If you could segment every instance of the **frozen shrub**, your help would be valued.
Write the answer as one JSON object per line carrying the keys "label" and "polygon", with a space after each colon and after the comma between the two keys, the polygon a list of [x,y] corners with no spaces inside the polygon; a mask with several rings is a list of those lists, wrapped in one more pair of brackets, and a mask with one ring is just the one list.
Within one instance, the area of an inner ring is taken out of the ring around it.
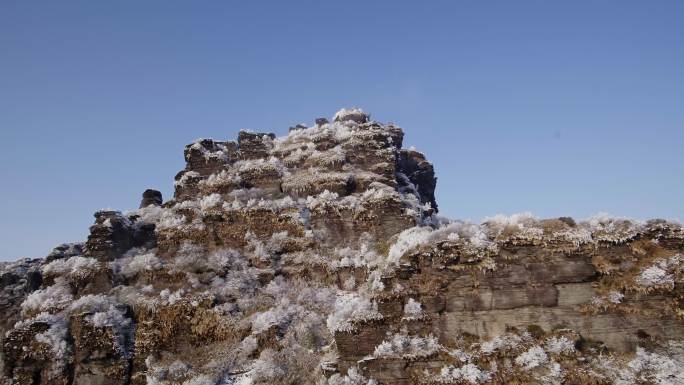
{"label": "frozen shrub", "polygon": [[180,247],[171,263],[171,267],[174,269],[187,272],[201,272],[207,270],[207,257],[206,250],[202,246],[185,241]]}
{"label": "frozen shrub", "polygon": [[80,297],[72,302],[69,306],[69,310],[73,312],[75,311],[96,312],[105,311],[109,309],[111,305],[116,305],[117,303],[116,299],[112,297],[106,295],[100,294],[95,295],[89,294]]}
{"label": "frozen shrub", "polygon": [[174,181],[174,186],[184,186],[190,179],[194,178],[198,178],[201,176],[198,172],[194,171],[187,171],[182,174],[182,175],[178,180]]}
{"label": "frozen shrub", "polygon": [[256,289],[259,285],[258,277],[256,269],[247,267],[246,265],[234,266],[233,264],[224,277],[214,277],[211,282],[209,290],[212,294],[216,295],[218,299],[223,301],[230,300],[237,298],[239,303],[247,304],[253,301],[253,297]]}
{"label": "frozen shrub", "polygon": [[291,319],[298,310],[296,305],[289,306],[278,306],[263,312],[255,314],[252,318],[252,333],[258,333],[263,331],[274,325],[284,325],[289,323]]}
{"label": "frozen shrub", "polygon": [[356,293],[344,293],[337,296],[335,302],[334,309],[329,315],[327,319],[327,326],[331,332],[342,331],[349,331],[353,330],[353,321],[358,321],[376,319],[381,319],[382,315],[378,312],[376,303],[371,301],[367,298],[363,297]]}
{"label": "frozen shrub", "polygon": [[31,312],[42,312],[56,310],[60,310],[69,305],[73,299],[70,286],[61,278],[56,279],[54,284],[43,289],[37,290],[28,295],[21,305],[22,311],[25,314]]}
{"label": "frozen shrub", "polygon": [[499,351],[514,350],[518,349],[526,340],[520,336],[516,334],[511,333],[507,333],[502,335],[497,336],[488,341],[483,342],[480,346],[480,350],[483,354],[487,355],[495,353]]}
{"label": "frozen shrub", "polygon": [[164,210],[160,215],[157,223],[156,224],[156,230],[174,229],[179,228],[183,226],[187,223],[187,218],[183,215],[174,213],[172,210]]}
{"label": "frozen shrub", "polygon": [[154,252],[143,252],[147,250],[133,249],[123,257],[109,263],[113,271],[127,277],[132,277],[141,272],[148,271],[153,271],[161,269],[163,265],[162,261],[156,256]]}
{"label": "frozen shrub", "polygon": [[336,248],[334,253],[336,257],[340,258],[338,262],[333,260],[333,267],[364,267],[375,268],[382,264],[384,257],[380,255],[369,246],[372,241],[369,235],[366,233],[360,237],[360,246],[356,248],[347,247],[343,248]]}
{"label": "frozen shrub", "polygon": [[224,201],[221,195],[217,193],[213,193],[203,197],[199,201],[199,207],[202,212],[206,212],[211,209],[216,207]]}
{"label": "frozen shrub", "polygon": [[404,230],[399,235],[395,243],[390,247],[388,255],[388,260],[393,263],[398,263],[401,257],[409,251],[420,245],[421,245],[427,242],[432,234],[433,230],[432,228],[426,226],[424,227],[415,227]]}
{"label": "frozen shrub", "polygon": [[591,234],[594,241],[601,241],[615,243],[619,243],[627,241],[637,235],[643,227],[642,223],[631,220],[627,218],[615,217],[605,213],[600,213],[591,217],[584,221],[580,222],[580,226],[586,228]]}
{"label": "frozen shrub", "polygon": [[533,239],[541,239],[543,236],[543,230],[540,226],[539,219],[530,213],[527,212],[515,214],[508,216],[500,214],[493,217],[489,217],[484,219],[485,224],[494,237],[505,236],[515,236],[520,238]]}
{"label": "frozen shrub", "polygon": [[43,274],[48,275],[63,275],[76,278],[85,278],[100,267],[99,261],[94,258],[75,256],[70,258],[55,260],[42,267]]}
{"label": "frozen shrub", "polygon": [[636,278],[636,282],[640,285],[645,286],[664,286],[662,285],[670,286],[674,284],[673,277],[664,269],[658,266],[651,266],[646,269],[642,271],[640,275]]}
{"label": "frozen shrub", "polygon": [[545,364],[548,360],[548,357],[543,348],[539,346],[535,345],[530,348],[515,358],[515,363],[519,366],[523,367],[524,370],[529,370]]}
{"label": "frozen shrub", "polygon": [[101,328],[109,328],[114,331],[115,345],[118,350],[126,357],[130,357],[131,353],[131,349],[127,345],[127,339],[132,338],[131,334],[133,331],[131,328],[131,322],[130,318],[126,317],[125,313],[114,305],[110,305],[107,310],[95,312],[94,314],[87,316],[86,320],[96,327]]}
{"label": "frozen shrub", "polygon": [[426,245],[441,240],[448,240],[460,244],[467,261],[475,261],[483,259],[485,257],[498,251],[498,247],[483,230],[482,226],[466,222],[455,221],[442,224],[436,228],[429,226],[419,226],[407,229],[400,233],[395,243],[390,247],[388,255],[388,263],[393,264],[398,263],[401,257],[408,252],[422,245]]}
{"label": "frozen shrub", "polygon": [[306,200],[308,208],[311,210],[315,210],[320,207],[330,203],[338,200],[339,196],[336,192],[331,192],[326,189],[321,193],[315,196],[307,196]]}
{"label": "frozen shrub", "polygon": [[674,287],[674,275],[672,274],[672,270],[680,266],[681,257],[680,255],[676,255],[667,259],[659,260],[654,264],[642,270],[635,280],[638,285],[646,287],[666,287],[670,288]]}
{"label": "frozen shrub", "polygon": [[616,304],[617,304],[621,303],[624,297],[624,294],[621,293],[616,291],[612,291],[608,293],[608,299],[611,303]]}
{"label": "frozen shrub", "polygon": [[195,377],[189,379],[183,382],[182,385],[215,385],[216,383],[216,379],[212,376],[202,374]]}
{"label": "frozen shrub", "polygon": [[441,346],[435,337],[431,335],[427,337],[414,336],[412,337],[405,334],[395,334],[391,339],[384,341],[374,349],[373,357],[387,358],[388,357],[397,357],[410,359],[429,356],[441,349]]}
{"label": "frozen shrub", "polygon": [[417,301],[412,298],[410,298],[404,306],[403,313],[403,317],[406,319],[416,319],[420,318],[424,315],[421,304]]}
{"label": "frozen shrub", "polygon": [[281,251],[285,243],[289,238],[287,230],[281,232],[273,233],[270,238],[265,243],[253,234],[254,233],[249,232],[244,236],[248,244],[248,249],[256,256],[263,261],[267,261],[275,254]]}
{"label": "frozen shrub", "polygon": [[130,323],[130,319],[126,317],[123,312],[112,305],[111,304],[108,310],[104,311],[97,312],[90,316],[90,321],[94,326],[99,327],[127,327]]}
{"label": "frozen shrub", "polygon": [[67,342],[68,326],[65,320],[58,316],[45,315],[44,313],[35,318],[35,320],[45,322],[49,324],[49,328],[45,331],[35,335],[35,340],[48,346],[53,354],[53,370],[58,371],[68,362],[71,352],[71,350]]}
{"label": "frozen shrub", "polygon": [[163,301],[171,305],[172,305],[179,301],[183,296],[185,292],[185,290],[181,288],[174,292],[171,292],[169,289],[165,289],[160,292],[160,296]]}
{"label": "frozen shrub", "polygon": [[324,166],[330,167],[336,164],[340,164],[344,163],[346,159],[346,155],[342,147],[338,145],[331,149],[326,151],[321,151],[313,150],[308,157],[309,161]]}
{"label": "frozen shrub", "polygon": [[211,253],[208,258],[208,267],[214,270],[219,271],[226,269],[237,263],[242,262],[243,258],[241,254],[237,251],[233,249],[220,249]]}
{"label": "frozen shrub", "polygon": [[[238,185],[241,181],[241,177],[233,172],[229,170],[221,170],[220,172],[211,174],[205,179],[199,182],[200,186],[215,187],[219,186],[232,185]],[[187,175],[187,173],[183,176]]]}
{"label": "frozen shrub", "polygon": [[624,298],[624,294],[617,291],[611,291],[607,294],[602,296],[596,296],[592,297],[591,302],[592,305],[600,309],[605,310],[612,306],[620,304]]}
{"label": "frozen shrub", "polygon": [[684,368],[681,362],[670,357],[647,351],[641,347],[637,347],[636,355],[634,359],[628,363],[628,368],[639,381],[645,383],[651,383],[659,385],[671,385],[684,383]]}
{"label": "frozen shrub", "polygon": [[575,346],[574,342],[563,336],[558,337],[554,336],[547,339],[545,343],[546,350],[551,353],[560,354],[571,354],[575,352]]}
{"label": "frozen shrub", "polygon": [[201,142],[207,140],[203,138],[198,138],[189,148],[200,152],[207,161],[217,159],[215,160],[229,161],[229,151],[225,144],[220,142],[215,142],[211,139],[213,143],[216,150],[212,151],[204,147]]}
{"label": "frozen shrub", "polygon": [[350,367],[345,376],[343,376],[340,374],[335,374],[330,377],[321,385],[377,385],[377,381],[371,379],[367,379],[361,375],[356,367]]}
{"label": "frozen shrub", "polygon": [[137,212],[133,212],[133,214],[137,214],[139,217],[139,221],[146,223],[154,223],[158,222],[163,213],[168,210],[160,206],[154,205],[148,205],[137,210]]}
{"label": "frozen shrub", "polygon": [[491,378],[491,374],[482,370],[471,362],[458,368],[451,366],[443,367],[440,372],[437,378],[436,377],[437,382],[444,382],[448,383],[455,382],[466,381],[471,384],[477,384],[487,382]]}

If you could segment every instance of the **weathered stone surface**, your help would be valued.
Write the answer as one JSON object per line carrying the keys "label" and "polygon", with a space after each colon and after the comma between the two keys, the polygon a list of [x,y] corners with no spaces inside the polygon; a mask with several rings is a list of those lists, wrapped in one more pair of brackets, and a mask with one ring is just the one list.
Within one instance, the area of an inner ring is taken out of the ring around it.
{"label": "weathered stone surface", "polygon": [[90,227],[90,234],[83,250],[84,254],[102,261],[107,261],[115,259],[133,247],[152,247],[155,241],[154,228],[154,224],[142,223],[137,221],[137,217],[124,216],[119,211],[99,211],[94,214],[96,219],[95,224]]}
{"label": "weathered stone surface", "polygon": [[71,326],[71,332],[74,342],[74,385],[128,385],[130,377],[130,359],[133,342],[132,325],[120,325],[120,327],[107,326],[99,327],[88,321],[87,317],[93,317],[92,313],[81,313],[72,315],[70,322]]}
{"label": "weathered stone surface", "polygon": [[601,341],[609,348],[618,351],[633,351],[639,342],[639,330],[644,331],[653,337],[668,339],[684,339],[684,333],[680,320],[670,319],[655,319],[648,317],[616,315],[606,314],[587,316],[574,309],[566,307],[555,307],[551,308],[531,306],[517,309],[444,313],[440,320],[443,330],[447,333],[461,331],[486,338],[502,334],[511,327],[525,328],[529,325],[536,325],[547,331],[563,328],[578,330],[584,338]]}
{"label": "weathered stone surface", "polygon": [[240,131],[238,137],[238,142],[240,157],[242,159],[258,159],[267,158],[271,149],[272,149],[273,143],[272,143],[275,138],[275,134],[271,133],[257,133],[244,131]]}
{"label": "weathered stone surface", "polygon": [[413,150],[401,150],[399,160],[399,172],[405,175],[408,179],[415,187],[420,196],[421,202],[430,204],[433,209],[437,212],[438,208],[434,195],[437,179],[432,164],[428,162],[423,154]]}
{"label": "weathered stone surface", "polygon": [[145,385],[304,384],[329,385],[374,383],[384,385],[463,383],[518,384],[551,383],[608,385],[618,378],[646,384],[659,377],[675,382],[684,377],[684,350],[678,347],[684,339],[684,231],[681,224],[659,220],[641,223],[620,218],[598,217],[583,222],[567,218],[538,219],[526,214],[494,218],[482,224],[438,218],[434,167],[418,151],[402,149],[403,130],[373,121],[359,108],[339,111],[332,120],[316,119],[315,127],[295,126],[285,137],[242,131],[235,142],[201,139],[185,147],[186,166],[175,178],[174,198],[164,203],[159,192],[147,189],[137,212],[124,214],[110,210],[97,212],[86,243],[60,245],[43,260],[24,260],[0,265],[0,296],[3,384]]}
{"label": "weathered stone surface", "polygon": [[151,189],[148,189],[143,192],[141,202],[139,207],[142,208],[152,205],[157,206],[161,206],[163,202],[162,193],[159,191]]}

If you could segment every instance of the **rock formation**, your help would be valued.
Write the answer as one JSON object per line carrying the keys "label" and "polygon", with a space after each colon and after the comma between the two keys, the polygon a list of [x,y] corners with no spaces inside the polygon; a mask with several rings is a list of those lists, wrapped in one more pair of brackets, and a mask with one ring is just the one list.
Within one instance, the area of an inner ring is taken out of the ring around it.
{"label": "rock formation", "polygon": [[174,198],[164,203],[158,191],[146,190],[140,209],[132,212],[99,211],[85,244],[61,245],[45,258],[0,265],[2,328],[2,382],[19,385],[129,385],[328,384],[684,384],[684,230],[681,224],[659,220],[641,222],[601,215],[579,223],[569,218],[539,219],[527,214],[492,217],[479,225],[438,216],[433,167],[419,151],[402,149],[403,131],[394,125],[377,123],[359,109],[340,110],[331,120],[319,118],[314,126],[296,125],[282,138],[270,133],[240,132],[237,141],[199,140],[185,147],[186,168],[176,175]]}

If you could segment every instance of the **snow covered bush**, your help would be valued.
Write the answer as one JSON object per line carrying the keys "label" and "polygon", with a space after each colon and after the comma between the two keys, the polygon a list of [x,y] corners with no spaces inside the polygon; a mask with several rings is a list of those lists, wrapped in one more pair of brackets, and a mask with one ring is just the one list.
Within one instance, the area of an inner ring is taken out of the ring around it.
{"label": "snow covered bush", "polygon": [[480,344],[480,351],[485,355],[493,354],[500,351],[515,350],[519,348],[522,344],[531,338],[527,333],[522,336],[512,333],[506,333],[493,338]]}
{"label": "snow covered bush", "polygon": [[221,194],[215,193],[202,197],[199,201],[199,207],[202,212],[206,212],[218,206],[223,202],[223,198]]}
{"label": "snow covered bush", "polygon": [[67,342],[68,326],[65,320],[59,316],[49,315],[42,313],[33,320],[36,321],[45,322],[49,324],[49,328],[43,332],[35,335],[35,340],[48,346],[52,353],[53,357],[53,370],[60,370],[68,361],[71,354],[71,350]]}
{"label": "snow covered bush", "polygon": [[192,171],[188,171],[184,172],[178,180],[174,181],[174,186],[178,187],[179,186],[185,186],[186,183],[190,180],[194,178],[198,178],[202,176],[198,172],[194,171],[190,170]]}
{"label": "snow covered bush", "polygon": [[529,212],[525,212],[508,216],[501,214],[491,217],[485,218],[483,221],[494,237],[505,236],[514,236],[520,238],[531,239],[535,239],[539,240],[543,238],[544,232],[540,226],[539,219]]}
{"label": "snow covered bush", "polygon": [[338,295],[335,301],[334,309],[327,318],[327,326],[332,333],[339,331],[353,331],[353,321],[359,321],[377,319],[381,319],[382,315],[378,312],[377,303],[359,295],[358,293],[343,293]]}
{"label": "snow covered bush", "polygon": [[184,294],[185,294],[185,290],[182,288],[172,292],[171,290],[167,289],[162,290],[160,293],[160,297],[164,303],[171,305],[175,304],[177,302],[182,299]]}
{"label": "snow covered bush", "polygon": [[108,308],[98,311],[86,317],[86,321],[90,322],[94,326],[100,328],[108,328],[114,332],[115,343],[114,346],[126,357],[130,357],[132,353],[131,347],[127,346],[127,341],[131,340],[133,331],[131,322],[131,319],[127,317],[122,309],[112,304]]}
{"label": "snow covered bush", "polygon": [[403,318],[409,320],[414,319],[418,319],[423,318],[424,314],[422,310],[422,305],[417,301],[412,298],[410,298],[404,306],[403,313]]}
{"label": "snow covered bush", "polygon": [[405,334],[395,334],[391,339],[384,341],[374,349],[373,357],[385,358],[390,357],[398,357],[408,359],[412,359],[429,356],[437,352],[442,348],[437,339],[431,335],[427,337],[414,336],[412,337]]}
{"label": "snow covered bush", "polygon": [[[219,142],[212,139],[198,138],[187,148],[200,152],[204,158],[204,159],[208,161],[213,160],[229,161],[229,150],[224,143]],[[214,145],[213,151],[205,147],[201,142],[209,140]]]}
{"label": "snow covered bush", "polygon": [[481,370],[479,367],[471,363],[467,364],[457,368],[451,365],[442,368],[439,375],[434,379],[438,382],[448,383],[466,381],[471,384],[477,384],[484,383],[490,380],[491,376],[489,372]]}
{"label": "snow covered bush", "polygon": [[38,312],[42,312],[60,310],[66,307],[72,302],[73,298],[72,292],[70,287],[61,277],[56,279],[54,284],[43,289],[36,290],[28,295],[21,305],[22,312],[25,314]]}
{"label": "snow covered bush", "polygon": [[75,256],[67,259],[59,259],[49,263],[42,268],[43,274],[48,275],[63,275],[75,278],[84,278],[91,274],[94,271],[100,268],[100,262],[94,258]]}
{"label": "snow covered bush", "polygon": [[636,236],[643,229],[643,223],[626,218],[612,216],[606,213],[599,213],[579,223],[580,226],[586,228],[591,234],[593,241],[601,241],[615,243],[619,243],[624,242]]}
{"label": "snow covered bush", "polygon": [[515,363],[519,366],[523,367],[524,370],[530,370],[539,366],[544,365],[548,361],[548,357],[543,348],[536,345],[531,347],[526,351],[521,354],[515,358]]}
{"label": "snow covered bush", "polygon": [[216,380],[214,376],[210,376],[205,374],[201,374],[199,375],[188,379],[181,384],[184,385],[216,385]]}
{"label": "snow covered bush", "polygon": [[358,123],[365,122],[368,118],[370,116],[363,112],[363,110],[359,108],[343,108],[337,111],[333,117],[333,122],[354,122]]}
{"label": "snow covered bush", "polygon": [[396,241],[390,248],[388,254],[388,262],[390,265],[397,264],[401,258],[408,252],[422,245],[426,245],[441,240],[448,240],[459,244],[467,261],[472,262],[481,260],[487,256],[498,252],[498,246],[489,237],[484,231],[482,226],[466,222],[456,221],[452,221],[435,228],[428,226],[419,226],[410,228],[403,231],[399,234]]}
{"label": "snow covered bush", "polygon": [[[211,174],[207,178],[200,181],[199,185],[203,187],[208,187],[210,188],[222,186],[237,186],[241,182],[242,178],[231,170],[222,170],[218,172]],[[182,176],[185,177],[187,173]]]}
{"label": "snow covered bush", "polygon": [[345,376],[343,376],[340,374],[334,374],[323,383],[320,385],[377,385],[377,381],[373,379],[367,379],[362,375],[361,375],[356,367],[350,367]]}
{"label": "snow covered bush", "polygon": [[405,230],[400,233],[395,243],[390,248],[388,254],[388,260],[392,263],[398,263],[402,256],[403,256],[409,251],[423,244],[427,243],[433,233],[433,228],[425,226],[421,226],[419,227],[413,227]]}
{"label": "snow covered bush", "polygon": [[331,267],[335,268],[340,267],[365,267],[374,268],[379,266],[382,262],[384,258],[373,249],[372,249],[370,245],[372,241],[369,234],[365,233],[360,238],[359,243],[360,243],[359,247],[352,247],[336,248],[334,251],[334,256],[340,259],[337,261],[332,261]]}
{"label": "snow covered bush", "polygon": [[663,259],[658,261],[654,264],[642,270],[635,280],[638,285],[649,288],[658,287],[662,287],[673,288],[674,286],[675,278],[673,274],[673,270],[680,267],[681,263],[681,255],[678,254],[667,259]]}
{"label": "snow covered bush", "polygon": [[175,229],[182,228],[187,222],[187,218],[183,215],[175,213],[171,210],[164,210],[161,214],[156,225],[156,230]]}
{"label": "snow covered bush", "polygon": [[619,305],[624,298],[624,294],[620,292],[616,291],[610,291],[607,295],[597,296],[592,297],[590,304],[600,309],[605,310],[612,306]]}
{"label": "snow covered bush", "polygon": [[181,246],[172,260],[170,264],[171,268],[179,271],[195,273],[199,273],[212,270],[218,268],[210,264],[210,258],[204,247],[196,244],[185,241]]}
{"label": "snow covered bush", "polygon": [[126,277],[132,277],[141,272],[148,271],[153,271],[161,269],[163,265],[162,261],[156,256],[154,252],[145,252],[145,250],[132,249],[123,257],[110,262],[109,264],[113,271]]}
{"label": "snow covered bush", "polygon": [[635,358],[628,363],[628,367],[631,372],[630,376],[643,383],[650,383],[658,385],[667,385],[684,384],[684,367],[681,360],[676,360],[671,357],[647,351],[641,347],[637,347]]}
{"label": "snow covered bush", "polygon": [[545,345],[545,349],[551,353],[558,354],[571,354],[575,352],[575,346],[574,342],[563,336],[558,337],[554,336],[546,339]]}

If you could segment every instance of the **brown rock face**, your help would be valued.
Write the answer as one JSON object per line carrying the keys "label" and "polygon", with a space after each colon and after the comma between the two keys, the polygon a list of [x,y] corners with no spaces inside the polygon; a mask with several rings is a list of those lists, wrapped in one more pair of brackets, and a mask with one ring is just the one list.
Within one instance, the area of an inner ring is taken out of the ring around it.
{"label": "brown rock face", "polygon": [[144,208],[150,205],[161,206],[163,202],[162,196],[161,192],[156,190],[148,189],[143,192],[141,203],[139,208]]}
{"label": "brown rock face", "polygon": [[680,224],[659,220],[640,222],[611,217],[540,219],[527,214],[495,217],[480,224],[437,217],[435,170],[422,153],[402,148],[403,130],[393,125],[376,122],[360,109],[344,109],[330,120],[319,118],[314,126],[296,125],[285,136],[241,131],[236,141],[199,140],[185,147],[186,166],[175,178],[173,199],[164,203],[158,191],[146,190],[138,212],[99,211],[85,244],[60,245],[44,260],[26,260],[0,265],[0,295],[3,384],[48,385],[188,385],[305,384],[328,385],[385,384],[684,384],[684,230]]}
{"label": "brown rock face", "polygon": [[90,234],[84,248],[84,253],[89,256],[104,261],[115,259],[133,247],[153,246],[155,236],[154,233],[154,224],[143,223],[136,220],[138,218],[123,215],[117,211],[99,211],[95,213],[96,222],[90,229]]}

